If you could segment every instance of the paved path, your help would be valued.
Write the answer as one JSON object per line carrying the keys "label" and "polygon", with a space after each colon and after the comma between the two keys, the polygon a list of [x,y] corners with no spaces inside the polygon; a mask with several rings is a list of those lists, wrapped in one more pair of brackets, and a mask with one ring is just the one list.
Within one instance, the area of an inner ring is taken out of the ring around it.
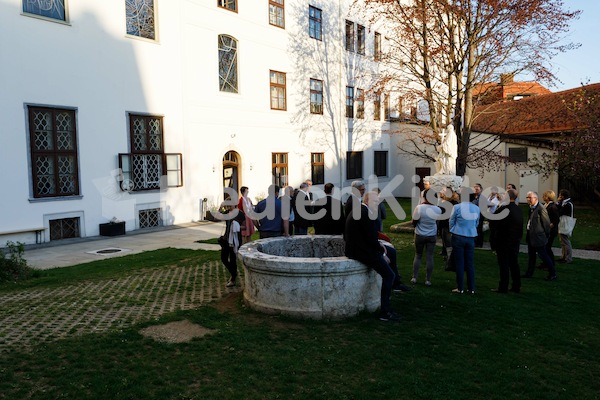
{"label": "paved path", "polygon": [[[224,230],[224,223],[200,222],[151,230],[140,230],[120,236],[83,238],[55,241],[40,245],[33,245],[26,248],[24,256],[29,266],[39,269],[45,269],[69,266],[94,261],[99,259],[115,257],[168,247],[177,248],[215,250],[219,249],[218,245],[195,243],[199,240],[204,240],[220,236]],[[96,251],[104,249],[123,249],[115,253],[96,253]]]}

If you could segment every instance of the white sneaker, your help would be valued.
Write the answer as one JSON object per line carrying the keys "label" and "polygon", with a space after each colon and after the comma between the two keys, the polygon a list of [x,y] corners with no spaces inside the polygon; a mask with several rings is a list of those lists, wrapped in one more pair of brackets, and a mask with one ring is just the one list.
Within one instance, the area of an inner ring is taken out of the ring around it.
{"label": "white sneaker", "polygon": [[425,285],[427,286],[431,286],[432,285],[431,281],[425,281]]}
{"label": "white sneaker", "polygon": [[410,282],[413,284],[416,284],[417,281],[416,278],[412,278]]}

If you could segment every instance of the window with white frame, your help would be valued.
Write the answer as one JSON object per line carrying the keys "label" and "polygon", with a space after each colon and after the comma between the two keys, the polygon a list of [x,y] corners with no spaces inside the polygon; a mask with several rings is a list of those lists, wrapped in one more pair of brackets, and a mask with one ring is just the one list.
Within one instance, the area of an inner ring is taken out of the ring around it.
{"label": "window with white frame", "polygon": [[79,195],[78,157],[76,127],[75,110],[69,109],[28,106],[28,113],[30,141],[30,148],[33,197],[38,198],[59,197]]}
{"label": "window with white frame", "polygon": [[66,6],[66,0],[22,0],[22,10],[24,14],[65,22],[67,21]]}
{"label": "window with white frame", "polygon": [[154,40],[156,39],[156,25],[155,4],[154,0],[125,0],[126,10],[126,30],[128,35]]}
{"label": "window with white frame", "polygon": [[237,46],[237,40],[229,35],[218,35],[218,52],[219,86],[219,90],[223,92],[238,93],[238,69]]}
{"label": "window with white frame", "polygon": [[159,116],[133,114],[129,114],[130,138],[130,153],[119,153],[119,167],[121,171],[121,189],[127,191],[139,191],[157,189],[161,188],[161,181],[164,175],[166,186],[171,187],[183,186],[182,171],[182,153],[164,153],[163,118]]}

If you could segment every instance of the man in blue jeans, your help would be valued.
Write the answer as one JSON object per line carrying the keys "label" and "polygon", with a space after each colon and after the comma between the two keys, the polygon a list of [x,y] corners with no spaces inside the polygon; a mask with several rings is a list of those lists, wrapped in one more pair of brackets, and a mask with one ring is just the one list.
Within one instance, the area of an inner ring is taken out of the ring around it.
{"label": "man in blue jeans", "polygon": [[452,243],[453,253],[456,269],[456,277],[457,287],[451,291],[454,293],[464,293],[464,273],[467,272],[467,284],[469,293],[475,294],[474,254],[475,240],[478,234],[477,229],[479,223],[480,213],[480,209],[474,203],[461,199],[461,202],[453,206],[449,223],[452,236]]}
{"label": "man in blue jeans", "polygon": [[345,255],[349,258],[359,261],[376,271],[382,277],[381,300],[379,319],[383,321],[400,321],[401,317],[392,310],[390,302],[390,298],[396,275],[390,266],[390,259],[385,255],[383,246],[379,243],[376,222],[376,212],[378,205],[378,196],[376,192],[368,192],[364,197],[360,210],[360,219],[354,219],[351,211],[347,216],[344,235],[345,243]]}
{"label": "man in blue jeans", "polygon": [[268,190],[268,197],[258,202],[253,213],[251,214],[256,226],[259,231],[259,235],[260,239],[281,236],[289,236],[289,220],[290,208],[288,204],[286,210],[282,210],[282,203],[279,197],[280,186],[275,185],[271,185]]}

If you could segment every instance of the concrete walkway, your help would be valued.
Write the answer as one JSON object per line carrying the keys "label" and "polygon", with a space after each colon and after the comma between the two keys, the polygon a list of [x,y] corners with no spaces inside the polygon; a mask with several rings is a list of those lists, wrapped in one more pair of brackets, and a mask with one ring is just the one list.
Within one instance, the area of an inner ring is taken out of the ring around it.
{"label": "concrete walkway", "polygon": [[[224,230],[224,223],[204,222],[199,222],[145,230],[140,230],[120,236],[108,237],[97,236],[97,237],[62,240],[39,245],[33,245],[26,247],[24,257],[30,266],[37,269],[45,269],[70,266],[102,259],[115,257],[168,247],[175,248],[190,249],[219,250],[219,245],[197,243],[195,241],[215,238],[221,235]],[[98,254],[97,250],[104,250]]]}

